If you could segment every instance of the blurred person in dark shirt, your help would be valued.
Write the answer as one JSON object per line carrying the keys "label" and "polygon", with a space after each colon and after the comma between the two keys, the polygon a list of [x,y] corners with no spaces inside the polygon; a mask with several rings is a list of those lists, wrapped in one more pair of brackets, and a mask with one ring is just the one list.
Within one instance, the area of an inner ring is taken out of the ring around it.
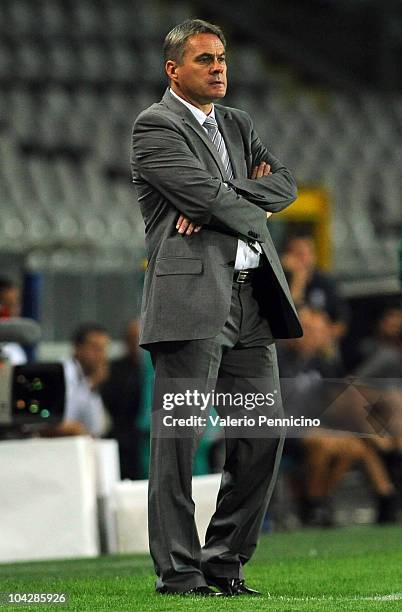
{"label": "blurred person in dark shirt", "polygon": [[[400,359],[397,344],[398,338],[402,332],[402,306],[392,306],[386,308],[382,311],[375,324],[374,333],[370,336],[363,339],[360,343],[359,349],[360,357],[360,365],[358,369],[374,368],[376,372],[377,377],[382,378],[383,367],[380,368],[380,373],[378,373],[378,369],[380,362],[384,362],[385,368],[390,360],[392,364],[399,364]],[[401,373],[401,366],[396,365],[397,377],[402,377]],[[393,377],[388,372],[385,377]],[[375,356],[377,356],[374,362],[372,361]],[[396,367],[392,365],[392,370]]]}
{"label": "blurred person in dark shirt", "polygon": [[377,502],[377,522],[387,522],[395,519],[395,488],[384,463],[375,448],[367,444],[365,440],[354,434],[351,426],[355,417],[352,403],[356,400],[352,392],[347,392],[347,385],[343,383],[343,371],[333,347],[334,339],[330,332],[331,322],[327,313],[304,307],[299,313],[304,333],[302,338],[281,342],[278,357],[284,395],[286,416],[320,418],[320,427],[307,429],[299,433],[288,430],[284,454],[294,461],[295,470],[289,473],[290,481],[298,506],[299,516],[304,525],[329,526],[334,524],[332,497],[338,484],[352,465],[361,464],[367,474]]}
{"label": "blurred person in dark shirt", "polygon": [[112,421],[107,437],[116,439],[119,445],[120,466],[122,479],[138,479],[143,477],[140,453],[141,449],[142,431],[138,426],[138,422],[144,390],[144,368],[142,352],[139,346],[139,321],[135,319],[128,322],[124,335],[126,349],[123,356],[111,361],[109,377],[102,387],[102,397]]}
{"label": "blurred person in dark shirt", "polygon": [[349,310],[345,301],[341,296],[334,279],[327,273],[319,270],[316,265],[316,253],[313,238],[309,235],[304,234],[300,235],[292,235],[286,240],[281,259],[284,270],[287,276],[292,296],[297,308],[305,305],[328,314],[331,322],[330,331],[336,341],[346,333],[349,316]]}
{"label": "blurred person in dark shirt", "polygon": [[299,312],[303,320],[303,337],[280,342],[281,366],[281,376],[290,377],[303,370],[310,371],[314,369],[319,373],[320,377],[329,378],[338,378],[344,375],[344,370],[338,359],[334,344],[333,338],[330,332],[332,323],[327,313],[305,305]]}
{"label": "blurred person in dark shirt", "polygon": [[379,322],[377,340],[370,353],[357,369],[355,373],[366,397],[370,400],[373,407],[370,413],[370,418],[377,426],[379,435],[367,437],[365,441],[379,452],[387,468],[396,490],[402,499],[402,324],[398,331],[400,321],[397,309],[388,309]]}

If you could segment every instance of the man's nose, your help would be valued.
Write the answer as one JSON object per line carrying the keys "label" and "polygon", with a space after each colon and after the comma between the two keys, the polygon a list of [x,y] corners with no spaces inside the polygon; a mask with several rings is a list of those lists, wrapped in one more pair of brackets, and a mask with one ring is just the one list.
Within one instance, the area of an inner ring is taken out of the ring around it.
{"label": "man's nose", "polygon": [[211,67],[211,71],[215,73],[218,72],[222,72],[224,68],[224,66],[217,60],[215,60]]}

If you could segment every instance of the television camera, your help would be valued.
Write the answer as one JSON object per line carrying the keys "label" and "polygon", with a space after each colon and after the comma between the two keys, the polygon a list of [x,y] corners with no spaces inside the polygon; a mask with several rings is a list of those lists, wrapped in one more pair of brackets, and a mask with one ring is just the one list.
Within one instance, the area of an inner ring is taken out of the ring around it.
{"label": "television camera", "polygon": [[30,363],[22,365],[12,365],[1,348],[8,343],[16,343],[29,346],[35,344],[40,339],[40,327],[34,320],[22,318],[6,318],[0,320],[0,433],[3,437],[27,435],[34,432],[59,423],[63,417],[65,400],[65,389],[64,370],[61,363]]}

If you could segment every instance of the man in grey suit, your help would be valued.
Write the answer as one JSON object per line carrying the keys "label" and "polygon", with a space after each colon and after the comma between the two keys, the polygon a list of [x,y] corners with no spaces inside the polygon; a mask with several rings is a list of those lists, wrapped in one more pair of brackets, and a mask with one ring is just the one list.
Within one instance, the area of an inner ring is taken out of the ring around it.
{"label": "man in grey suit", "polygon": [[[251,378],[280,388],[274,338],[299,337],[302,331],[278,257],[267,228],[267,217],[293,203],[298,193],[290,172],[262,144],[247,113],[213,103],[226,95],[225,38],[220,28],[200,20],[189,20],[175,27],[164,40],[165,68],[170,84],[161,101],[142,112],[134,122],[132,144],[132,172],[145,225],[148,265],[144,282],[140,344],[150,350],[155,370],[154,416],[163,413],[161,387],[169,392],[169,384],[185,393],[185,381],[196,380],[204,390],[220,380],[232,381],[234,387]],[[283,430],[271,437],[226,432],[226,458],[215,512],[207,530],[205,545],[201,548],[194,520],[194,505],[191,495],[192,461],[200,435],[199,428],[175,428],[167,433],[153,423],[149,488],[149,540],[157,576],[156,591],[162,594],[219,595],[210,586],[227,595],[254,595],[259,593],[244,583],[243,567],[253,554],[278,471],[283,444]],[[281,414],[280,394],[276,401],[275,414]]]}

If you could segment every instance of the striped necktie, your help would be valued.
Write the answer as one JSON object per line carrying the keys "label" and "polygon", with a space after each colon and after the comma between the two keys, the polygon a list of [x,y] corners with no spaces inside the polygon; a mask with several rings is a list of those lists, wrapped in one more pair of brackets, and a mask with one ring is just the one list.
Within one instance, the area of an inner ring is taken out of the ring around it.
{"label": "striped necktie", "polygon": [[234,175],[230,159],[226,147],[224,140],[219,130],[216,120],[212,117],[207,117],[203,124],[207,131],[209,137],[215,146],[217,150],[220,155],[228,180],[234,178]]}
{"label": "striped necktie", "polygon": [[[212,141],[221,157],[223,165],[225,169],[228,180],[234,179],[234,175],[231,163],[224,140],[219,130],[216,120],[212,117],[207,117],[203,124],[207,131],[210,139]],[[260,245],[257,241],[247,241],[247,244],[255,253],[262,254],[262,249]],[[240,241],[245,244],[244,241]]]}

